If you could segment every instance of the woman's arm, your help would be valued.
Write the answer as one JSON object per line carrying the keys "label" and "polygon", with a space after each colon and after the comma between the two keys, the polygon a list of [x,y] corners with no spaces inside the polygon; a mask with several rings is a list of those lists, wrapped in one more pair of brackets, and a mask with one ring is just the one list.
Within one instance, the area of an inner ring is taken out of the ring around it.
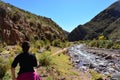
{"label": "woman's arm", "polygon": [[15,73],[15,68],[11,67],[13,68],[11,68],[12,80],[16,80]]}

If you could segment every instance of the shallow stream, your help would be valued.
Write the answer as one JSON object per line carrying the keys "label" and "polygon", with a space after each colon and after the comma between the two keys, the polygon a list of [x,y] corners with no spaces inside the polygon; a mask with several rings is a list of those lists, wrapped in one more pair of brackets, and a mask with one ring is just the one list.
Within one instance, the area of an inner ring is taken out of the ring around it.
{"label": "shallow stream", "polygon": [[81,48],[85,46],[83,44],[82,43],[81,45],[77,45],[73,46],[68,49],[68,54],[70,55],[71,59],[72,62],[75,67],[81,70],[86,71],[89,69],[94,69],[96,71],[105,75],[113,74],[118,73],[120,72],[120,59],[107,59],[101,56],[95,55],[97,54],[90,53],[83,49]]}

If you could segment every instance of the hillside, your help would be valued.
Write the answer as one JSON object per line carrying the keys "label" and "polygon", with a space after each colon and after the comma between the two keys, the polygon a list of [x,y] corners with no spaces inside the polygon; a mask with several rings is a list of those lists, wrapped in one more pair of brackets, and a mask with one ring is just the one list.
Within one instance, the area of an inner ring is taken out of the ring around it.
{"label": "hillside", "polygon": [[68,37],[70,41],[85,40],[98,38],[98,36],[103,35],[107,38],[110,39],[119,40],[120,38],[120,34],[119,36],[120,32],[120,1],[118,1],[116,2],[110,6],[106,9],[101,12],[97,15],[90,21],[87,23],[83,25],[80,25],[71,32]]}
{"label": "hillside", "polygon": [[32,41],[41,39],[42,40],[48,39],[48,40],[52,41],[56,39],[65,40],[66,38],[66,31],[65,31],[51,19],[46,17],[36,15],[18,8],[11,5],[7,3],[5,3],[1,1],[0,2],[0,41],[2,42],[6,42],[8,44],[16,44],[17,42],[21,42],[25,40],[27,40]]}

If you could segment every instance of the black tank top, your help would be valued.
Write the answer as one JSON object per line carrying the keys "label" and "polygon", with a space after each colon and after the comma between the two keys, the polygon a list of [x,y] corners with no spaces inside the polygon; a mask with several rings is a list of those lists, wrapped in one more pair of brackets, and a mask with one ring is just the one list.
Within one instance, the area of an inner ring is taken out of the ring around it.
{"label": "black tank top", "polygon": [[33,54],[29,53],[22,53],[17,56],[16,57],[13,62],[12,65],[13,68],[15,68],[19,62],[20,68],[20,69],[18,73],[18,75],[22,73],[29,72],[34,72],[34,67],[37,67],[37,62],[36,58]]}

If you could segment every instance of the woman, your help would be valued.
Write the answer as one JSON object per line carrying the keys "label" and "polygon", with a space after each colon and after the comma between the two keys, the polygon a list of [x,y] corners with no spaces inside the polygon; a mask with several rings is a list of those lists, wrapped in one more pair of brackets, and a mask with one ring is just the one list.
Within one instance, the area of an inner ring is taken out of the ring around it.
{"label": "woman", "polygon": [[[27,42],[23,42],[22,47],[23,52],[16,56],[16,57],[13,62],[11,66],[12,80],[41,80],[37,73],[35,72],[34,68],[37,67],[37,62],[36,58],[33,54],[29,53],[29,50],[30,46],[29,42],[25,41]],[[18,77],[16,79],[15,72],[15,67],[16,67],[19,62],[20,68],[20,69],[18,73]]]}

